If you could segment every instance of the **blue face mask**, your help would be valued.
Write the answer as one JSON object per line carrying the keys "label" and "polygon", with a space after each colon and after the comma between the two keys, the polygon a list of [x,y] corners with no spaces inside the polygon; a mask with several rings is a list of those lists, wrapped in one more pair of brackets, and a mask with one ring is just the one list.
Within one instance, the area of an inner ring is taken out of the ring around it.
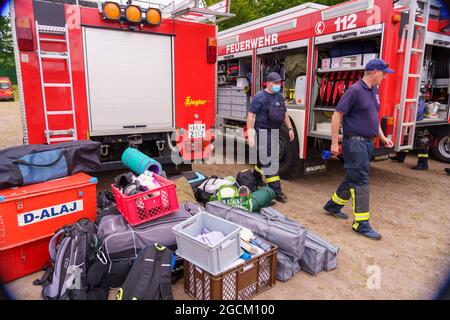
{"label": "blue face mask", "polygon": [[279,92],[281,89],[281,85],[273,85],[272,90],[274,92]]}

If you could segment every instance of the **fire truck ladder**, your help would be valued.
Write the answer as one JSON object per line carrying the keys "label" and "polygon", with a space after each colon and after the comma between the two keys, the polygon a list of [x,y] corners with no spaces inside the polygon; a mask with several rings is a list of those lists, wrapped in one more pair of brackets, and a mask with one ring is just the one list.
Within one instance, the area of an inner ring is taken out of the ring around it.
{"label": "fire truck ladder", "polygon": [[[47,144],[57,142],[72,141],[77,140],[77,135],[75,109],[72,78],[72,73],[70,55],[70,49],[67,25],[64,27],[60,27],[41,25],[40,26],[36,20],[37,47],[38,47],[37,53],[39,64],[39,68],[41,84],[46,128],[45,133]],[[67,62],[67,66],[69,81],[68,83],[49,83],[44,81],[43,59],[62,59]],[[52,110],[50,112],[47,108],[46,88],[62,88],[60,87],[69,88],[70,92],[71,109]],[[49,127],[49,117],[56,117],[62,115],[72,115],[73,123],[73,128],[69,128],[65,130],[51,130]],[[50,52],[41,50],[41,42],[58,42],[66,44],[67,52]],[[64,35],[64,39],[47,38],[41,37],[41,34],[51,34]]]}
{"label": "fire truck ladder", "polygon": [[[403,70],[402,84],[397,118],[395,151],[408,150],[413,148],[414,139],[416,124],[416,117],[418,108],[420,92],[420,79],[421,77],[425,52],[425,38],[427,30],[430,8],[430,2],[427,0],[413,0],[409,2],[409,19],[408,23],[405,27],[406,34],[405,60]],[[410,71],[411,59],[415,54],[417,58],[416,71]],[[402,42],[400,46],[399,53],[403,52],[404,37],[402,37]],[[407,96],[413,87],[414,96],[410,97]],[[417,20],[421,16],[422,18],[420,22]]]}

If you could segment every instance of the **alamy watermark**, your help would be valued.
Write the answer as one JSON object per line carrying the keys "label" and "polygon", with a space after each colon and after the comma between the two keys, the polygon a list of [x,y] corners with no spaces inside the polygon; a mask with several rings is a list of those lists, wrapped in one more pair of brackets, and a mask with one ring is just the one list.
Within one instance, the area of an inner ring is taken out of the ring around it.
{"label": "alamy watermark", "polygon": [[369,275],[367,279],[367,288],[373,290],[377,290],[381,289],[381,270],[380,266],[376,265],[371,265],[367,267],[366,272]]}

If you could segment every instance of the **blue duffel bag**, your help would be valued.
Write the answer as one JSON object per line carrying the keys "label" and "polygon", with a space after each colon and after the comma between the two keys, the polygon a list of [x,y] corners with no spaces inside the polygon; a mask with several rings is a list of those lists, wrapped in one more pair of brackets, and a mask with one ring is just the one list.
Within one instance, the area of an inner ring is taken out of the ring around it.
{"label": "blue duffel bag", "polygon": [[19,146],[0,150],[0,189],[32,184],[60,178],[80,172],[85,172],[89,173],[94,172],[100,169],[100,143],[92,141],[75,141],[71,142],[66,142],[54,145],[39,144]]}

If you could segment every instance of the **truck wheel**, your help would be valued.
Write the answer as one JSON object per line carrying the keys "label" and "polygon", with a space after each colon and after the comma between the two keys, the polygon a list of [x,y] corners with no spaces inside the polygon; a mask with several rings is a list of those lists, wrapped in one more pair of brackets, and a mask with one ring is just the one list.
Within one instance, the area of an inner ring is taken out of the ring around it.
{"label": "truck wheel", "polygon": [[450,163],[450,135],[445,135],[441,136],[437,139],[438,141],[437,145],[431,149],[432,153],[436,159],[442,162],[449,163]]}
{"label": "truck wheel", "polygon": [[299,159],[299,144],[297,134],[293,142],[289,141],[289,132],[286,126],[283,125],[280,130],[279,145],[280,160],[279,161],[280,168],[279,169],[279,174],[281,178],[286,179],[297,177],[299,177],[303,171],[302,163],[303,163],[301,159]]}

